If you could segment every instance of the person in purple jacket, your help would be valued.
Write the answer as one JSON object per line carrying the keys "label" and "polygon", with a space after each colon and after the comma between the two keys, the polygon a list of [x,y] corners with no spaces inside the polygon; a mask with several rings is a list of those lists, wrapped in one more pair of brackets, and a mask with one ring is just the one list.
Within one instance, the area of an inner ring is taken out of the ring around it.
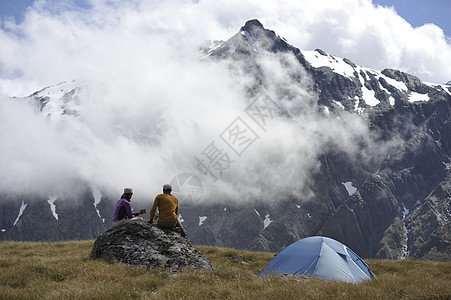
{"label": "person in purple jacket", "polygon": [[146,213],[146,209],[142,209],[138,212],[132,212],[130,202],[133,195],[133,189],[129,188],[124,188],[124,192],[120,199],[117,202],[115,206],[112,218],[113,226],[116,226],[124,223],[128,220],[138,216]]}

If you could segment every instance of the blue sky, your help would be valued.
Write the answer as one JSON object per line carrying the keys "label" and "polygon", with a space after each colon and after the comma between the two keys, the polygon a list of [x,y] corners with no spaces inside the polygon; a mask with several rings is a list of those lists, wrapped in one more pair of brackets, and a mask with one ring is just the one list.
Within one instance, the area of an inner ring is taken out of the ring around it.
{"label": "blue sky", "polygon": [[[0,0],[0,13],[2,17],[7,17],[11,16],[15,18],[17,22],[22,22],[24,17],[25,11],[37,0]],[[89,7],[89,0],[78,0],[60,1],[50,0],[49,2],[62,3],[66,2],[72,4],[74,4],[80,7]]]}
{"label": "blue sky", "polygon": [[373,4],[378,4],[384,6],[394,7],[397,13],[412,25],[412,26],[417,27],[427,23],[432,23],[442,28],[446,36],[451,37],[451,0],[373,0]]}

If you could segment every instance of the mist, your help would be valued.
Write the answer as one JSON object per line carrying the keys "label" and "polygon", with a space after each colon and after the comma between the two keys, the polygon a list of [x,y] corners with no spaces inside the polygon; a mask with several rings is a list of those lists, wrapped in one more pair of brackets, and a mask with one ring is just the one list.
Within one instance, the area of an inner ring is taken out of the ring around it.
{"label": "mist", "polygon": [[[351,33],[348,27],[335,28],[331,33],[350,40],[346,47],[340,47],[343,41],[333,40],[326,46],[322,40],[332,37],[319,29],[313,17],[331,13],[339,19],[347,16],[342,7],[334,6],[332,11],[307,0],[301,8],[294,0],[285,6],[255,1],[238,2],[202,1],[195,3],[188,1],[143,2],[91,1],[90,9],[50,9],[52,1],[39,1],[27,13],[23,23],[2,20],[3,28],[0,32],[0,115],[2,122],[0,137],[3,143],[0,153],[0,191],[7,193],[37,193],[45,196],[72,193],[74,182],[80,180],[119,197],[124,187],[134,187],[135,199],[152,198],[161,191],[161,186],[182,173],[194,173],[201,179],[203,189],[202,202],[268,200],[294,195],[304,197],[309,180],[319,166],[318,158],[325,146],[331,143],[351,156],[359,151],[358,144],[363,141],[372,146],[374,142],[365,122],[357,116],[343,112],[339,117],[325,113],[317,104],[317,96],[310,91],[311,80],[305,75],[300,83],[293,80],[293,74],[305,74],[291,56],[281,57],[263,53],[259,59],[267,82],[266,90],[250,100],[245,92],[253,80],[253,74],[234,73],[228,61],[212,61],[204,58],[198,48],[207,40],[229,39],[249,19],[258,18],[264,26],[287,38],[288,42],[301,49],[320,48],[338,56],[367,50],[383,36],[384,32],[373,38]],[[430,33],[407,27],[394,12],[372,6],[370,1],[346,1],[356,13],[384,12],[387,19],[404,24],[399,34],[407,30],[414,41],[418,35],[434,39],[433,44],[443,55],[437,58],[398,54],[399,60],[385,57],[388,51],[395,51],[397,44],[388,50],[383,44],[372,53],[378,65],[387,64],[391,67],[415,67],[418,60],[422,65],[413,72],[435,81],[451,75],[448,68],[429,78],[432,68],[450,61],[450,47],[437,28],[430,27]],[[42,114],[35,105],[10,96],[24,97],[47,86],[75,79],[80,88],[79,117],[67,116],[54,120]],[[253,101],[268,101],[273,109],[264,126],[250,114]],[[205,173],[200,161],[215,153],[220,156],[222,165]],[[235,148],[231,147],[231,133],[245,125],[250,135]],[[386,145],[373,145],[374,153],[367,153],[368,157],[385,154]],[[367,60],[352,59],[360,65]],[[308,12],[313,18],[301,18]]]}

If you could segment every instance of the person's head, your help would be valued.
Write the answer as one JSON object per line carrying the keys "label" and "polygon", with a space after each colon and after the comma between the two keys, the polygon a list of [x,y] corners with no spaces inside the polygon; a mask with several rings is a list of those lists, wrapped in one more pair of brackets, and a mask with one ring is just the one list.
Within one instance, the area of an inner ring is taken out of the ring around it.
{"label": "person's head", "polygon": [[122,196],[122,198],[124,198],[128,200],[131,200],[133,193],[133,189],[131,188],[124,188],[124,192]]}
{"label": "person's head", "polygon": [[167,184],[163,185],[163,193],[166,194],[170,194],[172,191],[172,186],[170,184]]}

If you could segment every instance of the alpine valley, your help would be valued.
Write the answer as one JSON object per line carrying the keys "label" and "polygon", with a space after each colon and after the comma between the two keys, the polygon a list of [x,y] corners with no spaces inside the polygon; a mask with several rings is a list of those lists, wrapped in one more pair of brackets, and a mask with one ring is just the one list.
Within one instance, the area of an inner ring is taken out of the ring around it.
{"label": "alpine valley", "polygon": [[[350,114],[366,123],[374,142],[370,144],[364,140],[357,144],[359,157],[348,153],[341,148],[326,144],[318,158],[319,166],[311,175],[305,194],[294,194],[274,202],[256,200],[233,204],[181,203],[181,217],[191,242],[196,245],[210,245],[240,249],[276,252],[302,238],[315,235],[327,236],[342,242],[364,258],[385,258],[390,259],[409,258],[447,261],[451,260],[451,85],[447,84],[434,84],[423,82],[416,77],[394,69],[375,70],[359,66],[348,59],[336,57],[321,50],[303,51],[291,45],[273,31],[264,28],[258,20],[250,20],[228,41],[214,41],[201,48],[201,60],[220,64],[249,78],[246,93],[249,99],[259,99],[268,106],[280,108],[280,101],[289,101],[295,107],[299,95],[285,88],[282,81],[275,90],[261,65],[261,57],[277,60],[282,65],[295,64],[298,71],[289,73],[291,82],[297,82],[303,91],[316,95],[314,108],[326,117],[346,120],[345,115]],[[116,198],[81,181],[75,181],[74,186],[83,191],[77,200],[58,195],[38,196],[31,193],[16,196],[0,195],[0,240],[37,241],[53,241],[95,238],[111,226],[111,217]],[[82,113],[79,108],[83,100],[82,87],[75,80],[46,88],[27,97],[14,100],[30,102],[39,112],[56,121],[61,117],[76,118]],[[276,109],[279,118],[295,122],[292,111]],[[384,151],[371,155],[373,145],[385,145]],[[264,91],[276,91],[269,95]]]}

